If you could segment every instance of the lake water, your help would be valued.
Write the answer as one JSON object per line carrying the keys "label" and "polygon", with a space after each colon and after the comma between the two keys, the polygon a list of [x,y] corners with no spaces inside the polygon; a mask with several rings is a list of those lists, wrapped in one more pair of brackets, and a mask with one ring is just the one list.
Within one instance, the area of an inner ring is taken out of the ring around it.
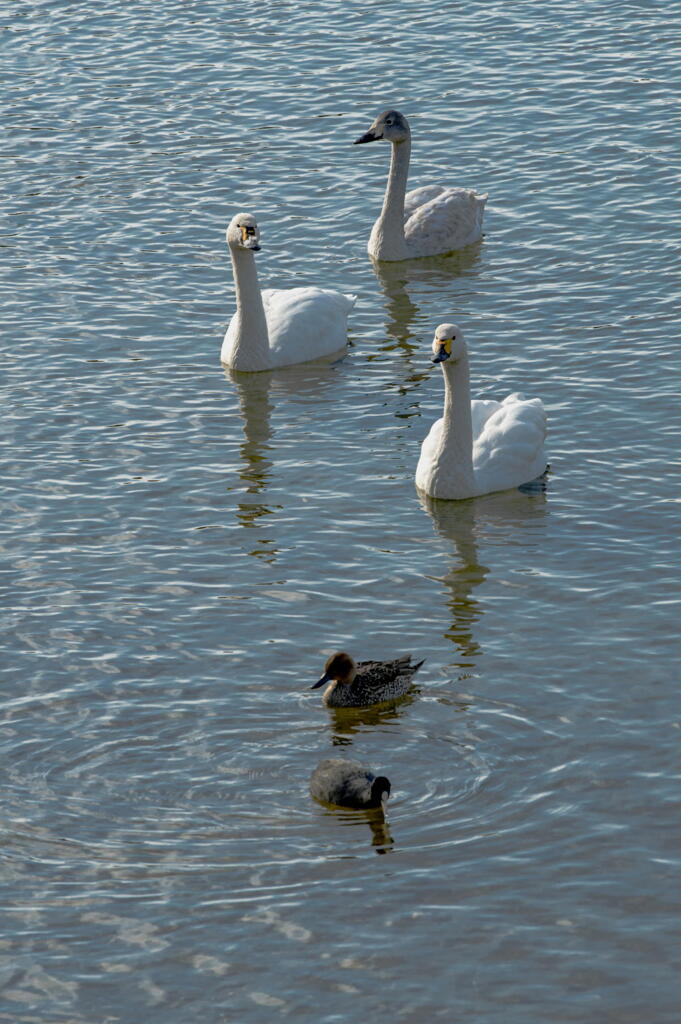
{"label": "lake water", "polygon": [[[674,123],[679,2],[464,3],[312,0],[103,3],[18,1],[4,5],[2,353],[4,370],[3,547],[0,1021],[15,1024],[424,1021],[488,1024],[677,1024],[679,1009],[679,702],[673,650],[679,621],[675,463],[678,434],[678,121]],[[442,407],[442,373],[429,362],[434,327],[447,319],[462,325],[470,347],[473,394],[499,397],[517,389],[546,402],[551,475],[545,493],[509,492],[463,503],[424,502],[412,483],[421,441]],[[263,234],[258,269],[264,285],[318,283],[357,293],[348,357],[333,365],[233,377],[218,363],[221,339],[235,302],[223,228],[239,208],[257,214]],[[385,187],[390,147],[350,145],[388,105],[408,115],[414,132],[410,185],[439,181],[489,191],[485,240],[468,253],[373,269],[364,248]],[[329,651],[345,648],[359,657],[425,656],[412,700],[352,716],[327,711],[312,685]],[[381,770],[394,784],[387,818],[323,809],[308,797],[308,776],[320,758],[341,754]]]}

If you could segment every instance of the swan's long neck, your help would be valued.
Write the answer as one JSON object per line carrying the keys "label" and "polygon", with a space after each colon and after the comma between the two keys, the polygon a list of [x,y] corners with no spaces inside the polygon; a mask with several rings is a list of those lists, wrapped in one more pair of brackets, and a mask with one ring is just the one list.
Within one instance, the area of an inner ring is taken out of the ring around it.
{"label": "swan's long neck", "polygon": [[404,207],[410,157],[411,142],[409,137],[402,141],[391,144],[392,151],[389,175],[381,213],[373,228],[369,245],[369,253],[377,259],[395,260],[407,258],[408,254],[404,233]]}
{"label": "swan's long neck", "polygon": [[233,369],[249,371],[267,369],[270,364],[270,353],[267,323],[258,280],[254,254],[248,250],[230,247],[235,284],[237,309],[233,324],[233,345],[231,365]]}
{"label": "swan's long neck", "polygon": [[443,427],[440,440],[440,449],[436,455],[438,469],[443,472],[456,490],[460,490],[463,495],[472,495],[475,490],[475,482],[473,470],[473,444],[468,355],[464,354],[456,363],[450,364],[446,362],[442,363],[445,385],[445,397],[443,417]]}

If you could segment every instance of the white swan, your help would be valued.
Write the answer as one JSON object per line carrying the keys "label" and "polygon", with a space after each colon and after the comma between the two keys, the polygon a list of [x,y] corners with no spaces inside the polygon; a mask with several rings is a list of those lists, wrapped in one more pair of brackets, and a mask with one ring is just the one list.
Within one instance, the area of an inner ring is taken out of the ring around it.
{"label": "white swan", "polygon": [[539,477],[547,467],[544,446],[546,415],[542,401],[537,398],[526,400],[520,393],[511,394],[502,402],[470,399],[468,354],[461,329],[453,324],[441,324],[436,330],[433,343],[434,361],[441,363],[445,382],[444,416],[434,423],[423,443],[415,477],[417,487],[431,497],[449,499],[463,499],[520,486]]}
{"label": "white swan", "polygon": [[487,194],[479,196],[471,189],[447,187],[436,185],[424,186],[406,193],[411,144],[411,134],[407,119],[396,110],[388,110],[378,116],[368,131],[354,142],[358,144],[384,139],[392,142],[392,154],[389,177],[381,213],[372,230],[368,245],[368,254],[378,260],[396,261],[446,253],[480,240],[482,236],[482,220]]}
{"label": "white swan", "polygon": [[357,296],[312,286],[281,290],[266,289],[261,292],[258,282],[254,253],[260,250],[260,234],[255,218],[247,213],[238,213],[227,227],[226,236],[231,255],[235,283],[237,309],[228,327],[221,349],[221,361],[236,371],[261,371],[322,358],[338,352],[347,345],[347,318]]}

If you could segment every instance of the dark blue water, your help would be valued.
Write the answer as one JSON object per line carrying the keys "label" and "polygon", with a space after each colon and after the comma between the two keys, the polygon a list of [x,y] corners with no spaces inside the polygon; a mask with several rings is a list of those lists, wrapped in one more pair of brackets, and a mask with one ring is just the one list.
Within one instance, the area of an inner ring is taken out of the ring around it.
{"label": "dark blue water", "polygon": [[[678,1021],[679,866],[678,533],[674,472],[678,442],[678,3],[454,4],[387,2],[54,4],[19,0],[3,7],[3,446],[1,697],[0,1021],[76,1024],[371,1020],[539,1024],[549,1021],[673,1024]],[[424,502],[412,484],[421,441],[442,407],[442,375],[428,361],[434,326],[453,319],[467,334],[475,396],[499,397],[519,389],[547,404],[551,471],[546,493],[511,492],[463,503]],[[232,377],[219,366],[220,342],[235,303],[223,228],[239,208],[255,212],[262,228],[261,281],[270,286],[317,283],[357,294],[348,356],[336,365]],[[373,268],[364,248],[386,184],[388,146],[350,147],[383,107],[402,109],[413,127],[411,186],[437,181],[489,191],[485,241],[465,254]],[[342,647],[361,657],[426,656],[412,700],[348,717],[327,710],[309,689],[329,652]],[[394,786],[387,821],[320,808],[309,799],[306,780],[320,758],[341,753],[388,773]]]}

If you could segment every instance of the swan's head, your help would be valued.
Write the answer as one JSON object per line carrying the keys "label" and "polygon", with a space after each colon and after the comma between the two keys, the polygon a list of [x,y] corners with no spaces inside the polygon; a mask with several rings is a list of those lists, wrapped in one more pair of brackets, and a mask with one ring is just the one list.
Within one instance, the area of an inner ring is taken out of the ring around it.
{"label": "swan's head", "polygon": [[334,680],[342,684],[346,683],[350,683],[354,680],[356,673],[356,665],[352,657],[346,653],[342,652],[337,652],[329,657],[325,665],[325,670],[323,676],[311,688],[318,688],[326,683]]}
{"label": "swan's head", "polygon": [[227,244],[234,249],[244,249],[256,252],[261,248],[259,244],[260,232],[255,217],[248,213],[238,213],[231,220],[226,231]]}
{"label": "swan's head", "polygon": [[401,142],[410,137],[410,129],[406,118],[396,110],[388,110],[378,115],[367,133],[356,139],[354,145],[383,139],[395,143]]}
{"label": "swan's head", "polygon": [[432,345],[433,357],[432,362],[439,363],[449,360],[453,363],[458,361],[467,352],[462,331],[456,324],[441,324],[436,329]]}

